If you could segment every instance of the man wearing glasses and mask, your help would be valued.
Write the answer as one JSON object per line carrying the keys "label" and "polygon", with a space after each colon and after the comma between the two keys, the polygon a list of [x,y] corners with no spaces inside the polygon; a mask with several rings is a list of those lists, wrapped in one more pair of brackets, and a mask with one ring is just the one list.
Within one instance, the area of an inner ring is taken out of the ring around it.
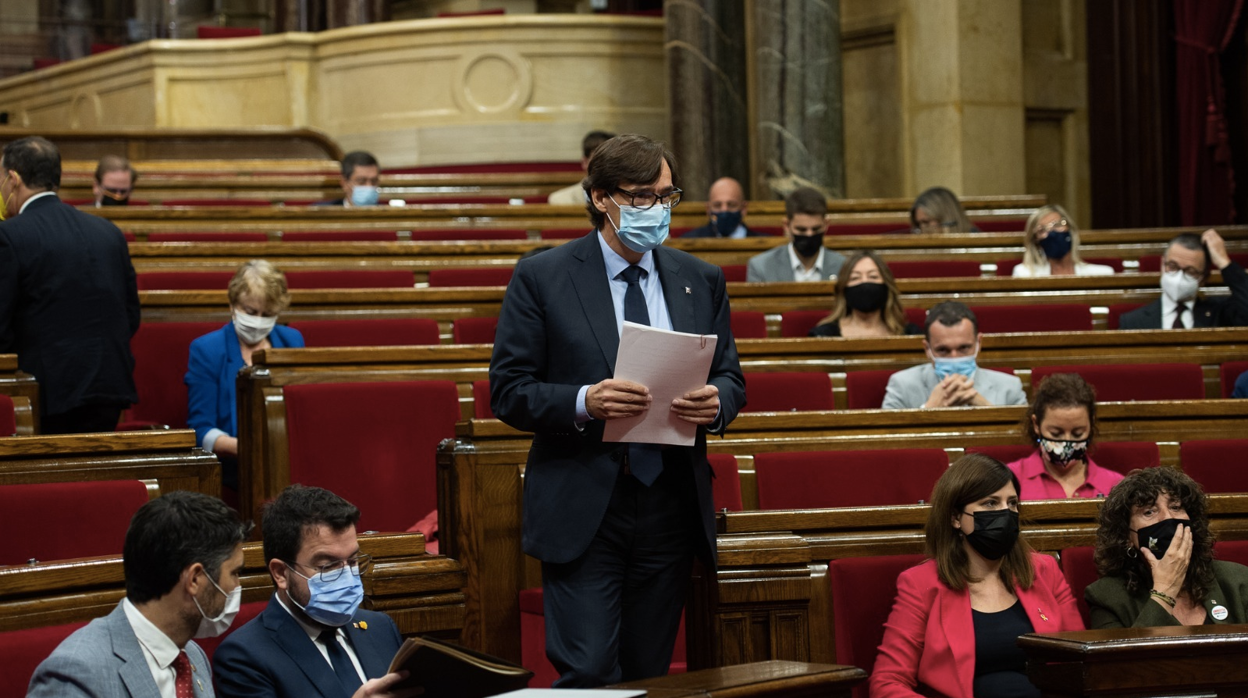
{"label": "man wearing glasses and mask", "polygon": [[[1162,297],[1153,303],[1121,315],[1119,329],[1184,329],[1248,325],[1248,278],[1243,267],[1229,258],[1224,241],[1215,230],[1211,229],[1198,236],[1191,233],[1182,234],[1171,240],[1163,256],[1161,280]],[[1223,282],[1228,286],[1231,295],[1213,298],[1198,298],[1198,290],[1208,280],[1213,266],[1220,270]]]}
{"label": "man wearing glasses and mask", "polygon": [[125,206],[129,204],[134,185],[138,177],[137,173],[127,159],[113,155],[107,155],[100,160],[95,171],[92,189],[96,207],[109,206]]}
{"label": "man wearing glasses and mask", "polygon": [[387,674],[389,663],[403,642],[396,625],[386,614],[359,609],[364,594],[360,575],[371,564],[368,556],[360,553],[355,528],[360,516],[358,508],[328,490],[292,484],[263,509],[264,555],[277,590],[262,613],[229,636],[214,653],[214,671],[220,694],[225,697],[353,698],[415,695],[420,689],[391,690],[407,673]]}
{"label": "man wearing glasses and mask", "polygon": [[[593,232],[517,264],[502,305],[489,372],[493,412],[508,425],[535,433],[525,472],[523,551],[542,561],[547,656],[560,673],[556,688],[592,687],[666,674],[695,555],[713,567],[715,539],[710,469],[706,456],[706,433],[721,433],[745,403],[744,382],[729,324],[729,304],[722,269],[662,245],[669,232],[671,210],[680,200],[673,157],[663,144],[639,135],[621,135],[602,144],[591,156],[584,184]],[[706,385],[665,404],[654,403],[646,386],[613,378],[621,328],[625,320],[679,332],[718,335]],[[638,415],[654,409],[699,426],[693,447],[603,442],[605,421]]]}

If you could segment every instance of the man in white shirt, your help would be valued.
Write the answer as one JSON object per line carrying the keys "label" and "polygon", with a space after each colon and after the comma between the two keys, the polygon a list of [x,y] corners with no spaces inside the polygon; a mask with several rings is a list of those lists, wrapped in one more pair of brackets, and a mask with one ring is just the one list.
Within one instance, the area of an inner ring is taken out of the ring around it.
{"label": "man in white shirt", "polygon": [[28,698],[128,695],[137,698],[209,698],[215,695],[207,657],[192,639],[222,635],[238,612],[241,589],[239,575],[243,565],[242,544],[250,530],[222,500],[193,492],[173,491],[147,503],[135,513],[127,533],[122,554],[127,596],[108,616],[97,619],[69,636],[36,670],[29,685]]}
{"label": "man in white shirt", "polygon": [[841,254],[825,248],[823,243],[827,224],[827,205],[825,195],[812,188],[798,188],[786,198],[785,236],[789,243],[753,257],[748,261],[747,282],[804,282],[834,280],[845,260]]}
{"label": "man in white shirt", "polygon": [[[1223,240],[1214,229],[1208,229],[1200,236],[1186,232],[1171,240],[1163,256],[1161,279],[1162,296],[1159,300],[1122,315],[1119,322],[1119,329],[1183,329],[1248,325],[1248,276],[1241,265],[1231,260]],[[1218,269],[1230,292],[1229,296],[1210,298],[1198,297],[1199,288],[1206,283],[1214,266]]]}

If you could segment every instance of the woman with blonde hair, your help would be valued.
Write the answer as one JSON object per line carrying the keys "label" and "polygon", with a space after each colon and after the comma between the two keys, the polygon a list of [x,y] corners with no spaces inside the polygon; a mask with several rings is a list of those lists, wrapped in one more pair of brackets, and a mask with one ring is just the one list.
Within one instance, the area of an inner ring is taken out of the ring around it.
{"label": "woman with blonde hair", "polygon": [[853,253],[842,265],[836,280],[836,296],[831,313],[823,319],[809,333],[810,337],[880,337],[924,333],[922,328],[908,322],[900,301],[900,295],[894,278],[886,263],[872,250],[861,250]]}
{"label": "woman with blonde hair", "polygon": [[1050,204],[1038,208],[1028,219],[1026,226],[1024,254],[1023,262],[1013,268],[1013,277],[1036,277],[1066,275],[1085,276],[1112,275],[1115,271],[1111,266],[1086,263],[1080,257],[1078,232],[1069,215],[1061,206]]}
{"label": "woman with blonde hair", "polygon": [[942,187],[933,187],[921,193],[916,199],[910,211],[910,220],[913,233],[977,232],[977,229],[971,222],[957,196],[949,189]]}

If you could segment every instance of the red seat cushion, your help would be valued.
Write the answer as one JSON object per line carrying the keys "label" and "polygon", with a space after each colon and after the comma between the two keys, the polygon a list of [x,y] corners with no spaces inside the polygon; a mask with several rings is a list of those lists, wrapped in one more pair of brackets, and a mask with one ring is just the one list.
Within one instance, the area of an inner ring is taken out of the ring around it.
{"label": "red seat cushion", "polygon": [[150,498],[145,483],[137,480],[100,481],[0,485],[0,509],[5,515],[5,535],[0,538],[0,565],[23,564],[32,559],[43,561],[120,554],[131,517]]}
{"label": "red seat cushion", "polygon": [[997,267],[996,276],[1001,277],[1011,277],[1015,267],[1022,263],[1020,259],[1007,259],[1003,260],[997,260],[995,263]]}
{"label": "red seat cushion", "polygon": [[397,231],[367,230],[361,231],[292,231],[283,233],[281,239],[285,242],[355,242],[378,241],[398,241]]}
{"label": "red seat cushion", "polygon": [[137,287],[139,291],[148,290],[226,290],[235,272],[224,271],[218,272],[208,272],[144,272],[137,274]]}
{"label": "red seat cushion", "polygon": [[951,278],[978,277],[982,275],[979,261],[971,261],[936,260],[938,261],[891,261],[888,265],[895,278]]}
{"label": "red seat cushion", "polygon": [[1107,324],[1108,329],[1119,329],[1120,325],[1120,317],[1124,314],[1141,307],[1146,304],[1132,303],[1121,303],[1117,304],[1112,304],[1108,305]]}
{"label": "red seat cushion", "polygon": [[781,337],[806,337],[811,329],[815,327],[821,319],[829,315],[829,311],[819,310],[797,310],[784,312],[781,317]]}
{"label": "red seat cushion", "polygon": [[747,282],[747,265],[721,265],[724,274],[726,282]]}
{"label": "red seat cushion", "polygon": [[1023,306],[975,306],[971,308],[977,318],[980,331],[987,333],[1044,332],[1075,331],[1089,331],[1093,329],[1091,309],[1088,305],[1074,304],[1035,304]]}
{"label": "red seat cushion", "polygon": [[1248,361],[1233,361],[1224,363],[1220,366],[1221,398],[1231,398],[1234,390],[1235,383],[1240,375],[1248,370]]}
{"label": "red seat cushion", "polygon": [[1180,444],[1180,461],[1183,472],[1198,482],[1207,493],[1248,492],[1248,472],[1242,464],[1244,454],[1248,451],[1248,439],[1231,439],[1226,440],[1188,441]]}
{"label": "red seat cushion", "polygon": [[569,229],[545,229],[541,230],[541,235],[542,239],[553,240],[563,240],[578,239],[584,236],[587,231],[583,228],[571,228]]}
{"label": "red seat cushion", "polygon": [[452,329],[454,344],[493,344],[498,321],[498,317],[471,317],[455,319]]}
{"label": "red seat cushion", "polygon": [[1031,381],[1033,390],[1040,385],[1045,377],[1057,373],[1076,373],[1095,388],[1097,402],[1108,402],[1150,400],[1200,400],[1205,398],[1203,371],[1198,364],[1119,364],[1046,366],[1033,368]]}
{"label": "red seat cushion", "polygon": [[148,242],[268,242],[268,234],[261,232],[191,232],[189,233],[149,233]]}
{"label": "red seat cushion", "polygon": [[11,397],[0,393],[0,437],[15,435],[17,430],[15,407]]}
{"label": "red seat cushion", "polygon": [[1162,255],[1145,255],[1138,258],[1138,271],[1141,273],[1157,273],[1161,271]]}
{"label": "red seat cushion", "polygon": [[801,509],[912,504],[929,499],[934,484],[950,463],[942,448],[852,451],[794,452],[755,454],[755,467],[760,509]]}
{"label": "red seat cushion", "polygon": [[189,346],[194,339],[217,330],[222,324],[207,322],[177,323],[156,323],[144,322],[131,340],[131,350],[135,360],[134,379],[139,399],[129,410],[127,420],[167,425],[172,428],[183,428],[187,427],[188,392],[184,379],[189,363]]}
{"label": "red seat cushion", "polygon": [[735,339],[765,339],[767,335],[766,318],[764,313],[759,311],[731,311],[730,320],[732,333]]}
{"label": "red seat cushion", "polygon": [[972,223],[982,232],[1020,232],[1024,230],[1027,219],[990,219],[980,220],[972,219]]}
{"label": "red seat cushion", "polygon": [[1098,466],[1118,472],[1124,475],[1135,469],[1160,467],[1160,454],[1156,442],[1099,442],[1093,445],[1091,457]]}
{"label": "red seat cushion", "polygon": [[889,379],[895,371],[888,370],[849,371],[846,375],[846,396],[848,409],[879,409],[882,405]]}
{"label": "red seat cushion", "polygon": [[0,682],[0,698],[24,698],[31,678],[39,664],[45,659],[73,632],[86,625],[86,620],[73,623],[0,632],[0,656],[4,657],[5,679]]}
{"label": "red seat cushion", "polygon": [[359,530],[403,531],[436,507],[436,449],[441,440],[454,437],[454,427],[460,416],[457,387],[452,381],[337,383],[291,385],[284,387],[290,460],[290,482],[323,487],[338,494],[359,507],[362,513]]}
{"label": "red seat cushion", "polygon": [[1099,576],[1094,561],[1094,546],[1083,546],[1065,549],[1060,552],[1060,565],[1064,576],[1076,600],[1083,620],[1086,627],[1090,627],[1090,611],[1084,596],[1084,591],[1088,585],[1097,580]]}
{"label": "red seat cushion", "polygon": [[743,412],[776,412],[830,410],[834,409],[831,381],[826,373],[785,372],[770,372],[766,373],[745,373],[747,402]]}
{"label": "red seat cushion", "polygon": [[435,345],[440,343],[440,331],[436,320],[415,318],[397,318],[393,319],[330,320],[308,320],[291,323],[291,327],[303,335],[306,347],[392,346],[425,345]]}
{"label": "red seat cushion", "polygon": [[1029,455],[1035,450],[1035,446],[1024,444],[1007,444],[1005,445],[973,446],[964,449],[967,454],[976,453],[986,455],[1003,463],[1009,463],[1023,458]]}
{"label": "red seat cushion", "polygon": [[429,271],[429,287],[437,287],[507,286],[515,269],[512,267],[493,267],[489,268],[438,269]]}
{"label": "red seat cushion", "polygon": [[472,385],[474,408],[474,417],[478,419],[494,419],[495,415],[492,411],[490,393],[490,385],[488,380],[473,381]]}
{"label": "red seat cushion", "polygon": [[738,464],[734,454],[708,454],[708,461],[715,476],[713,483],[713,497],[715,510],[741,511],[743,507]]}
{"label": "red seat cushion", "polygon": [[414,288],[414,277],[410,271],[398,270],[306,270],[287,272],[287,281],[289,289],[354,289],[377,288]]}
{"label": "red seat cushion", "polygon": [[[827,567],[831,594],[832,615],[837,664],[860,667],[870,675],[896,594],[897,577],[907,569],[921,563],[924,559],[923,554],[861,557],[832,560]],[[867,698],[868,688],[865,682],[853,690],[855,698]]]}
{"label": "red seat cushion", "polygon": [[1223,560],[1239,564],[1248,566],[1248,541],[1238,540],[1240,541],[1217,541],[1214,545],[1214,553],[1215,559]]}
{"label": "red seat cushion", "polygon": [[528,234],[526,230],[520,229],[426,229],[411,231],[411,240],[416,241],[505,240],[528,240]]}

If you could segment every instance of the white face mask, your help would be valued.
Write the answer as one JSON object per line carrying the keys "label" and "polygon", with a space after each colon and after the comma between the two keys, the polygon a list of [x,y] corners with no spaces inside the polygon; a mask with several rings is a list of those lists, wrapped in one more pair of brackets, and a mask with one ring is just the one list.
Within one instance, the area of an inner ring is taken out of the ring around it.
{"label": "white face mask", "polygon": [[1199,287],[1199,280],[1192,278],[1180,270],[1172,272],[1162,272],[1161,277],[1161,288],[1164,294],[1175,303],[1190,301],[1194,298]]}
{"label": "white face mask", "polygon": [[240,339],[247,345],[255,345],[261,342],[270,334],[276,323],[277,318],[250,315],[236,310],[233,315],[233,324]]}
{"label": "white face mask", "polygon": [[236,587],[229,593],[223,592],[214,580],[208,579],[217,590],[226,597],[226,602],[221,614],[214,618],[207,617],[197,599],[193,599],[201,615],[201,620],[194,637],[198,639],[216,637],[220,636],[228,630],[240,610],[242,585]]}

